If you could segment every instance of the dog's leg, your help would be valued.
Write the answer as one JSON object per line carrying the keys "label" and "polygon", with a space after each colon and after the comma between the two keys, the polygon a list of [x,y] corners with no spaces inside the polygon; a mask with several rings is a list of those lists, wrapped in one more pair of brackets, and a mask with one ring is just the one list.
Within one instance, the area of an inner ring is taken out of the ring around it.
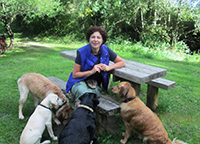
{"label": "dog's leg", "polygon": [[57,125],[60,125],[61,123],[56,117],[54,113],[52,111],[52,118]]}
{"label": "dog's leg", "polygon": [[18,83],[18,88],[20,93],[19,106],[18,111],[18,115],[19,119],[24,119],[24,117],[22,111],[23,106],[27,99],[28,98],[29,90],[26,86],[19,84]]}
{"label": "dog's leg", "polygon": [[34,106],[37,107],[39,100],[38,98],[32,95],[34,100]]}
{"label": "dog's leg", "polygon": [[51,117],[47,120],[46,124],[48,132],[50,136],[53,140],[58,140],[58,139],[54,134],[53,129],[52,131],[52,126]]}
{"label": "dog's leg", "polygon": [[120,142],[123,144],[125,144],[129,138],[132,130],[132,126],[130,126],[130,124],[126,122],[124,122],[126,129],[126,131],[121,134],[124,136],[124,140],[123,138]]}
{"label": "dog's leg", "polygon": [[149,138],[145,137],[143,139],[143,144],[148,144],[147,141],[147,139]]}

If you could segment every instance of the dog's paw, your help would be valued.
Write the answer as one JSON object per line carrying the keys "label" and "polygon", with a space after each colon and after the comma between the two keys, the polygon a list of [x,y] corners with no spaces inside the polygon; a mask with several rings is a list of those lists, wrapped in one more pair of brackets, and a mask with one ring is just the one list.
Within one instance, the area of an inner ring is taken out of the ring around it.
{"label": "dog's paw", "polygon": [[24,116],[23,115],[19,115],[19,119],[24,119]]}
{"label": "dog's paw", "polygon": [[56,118],[53,119],[56,124],[57,125],[61,125],[61,122]]}
{"label": "dog's paw", "polygon": [[41,143],[42,144],[50,144],[52,142],[50,140],[46,140]]}
{"label": "dog's paw", "polygon": [[61,125],[61,122],[59,120],[55,120],[56,125]]}
{"label": "dog's paw", "polygon": [[122,143],[120,144],[126,144],[127,141],[123,139],[119,141]]}
{"label": "dog's paw", "polygon": [[57,136],[53,136],[52,139],[56,141],[57,139],[58,141],[58,137]]}

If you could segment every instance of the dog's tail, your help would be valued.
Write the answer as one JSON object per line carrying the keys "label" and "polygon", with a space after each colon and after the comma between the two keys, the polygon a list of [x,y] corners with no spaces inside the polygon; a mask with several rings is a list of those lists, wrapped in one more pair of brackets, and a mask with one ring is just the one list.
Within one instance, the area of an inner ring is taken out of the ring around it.
{"label": "dog's tail", "polygon": [[176,138],[175,137],[172,143],[173,144],[187,144],[187,143],[180,140],[176,140],[178,139]]}
{"label": "dog's tail", "polygon": [[19,85],[19,83],[21,79],[20,77],[17,82]]}

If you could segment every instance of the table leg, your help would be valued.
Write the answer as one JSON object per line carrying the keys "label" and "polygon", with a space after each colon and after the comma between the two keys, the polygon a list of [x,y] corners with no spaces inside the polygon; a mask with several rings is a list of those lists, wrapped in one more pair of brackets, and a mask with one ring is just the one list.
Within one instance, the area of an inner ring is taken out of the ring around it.
{"label": "table leg", "polygon": [[146,104],[152,111],[156,111],[155,110],[158,104],[158,88],[150,85],[148,85],[147,94],[147,100]]}
{"label": "table leg", "polygon": [[123,79],[117,76],[114,76],[113,74],[113,82],[120,81],[118,80],[122,81]]}
{"label": "table leg", "polygon": [[140,96],[141,84],[135,83],[121,78],[113,75],[113,82],[120,81],[120,82],[125,81],[129,81],[127,82],[131,83],[132,87],[135,89],[136,95],[137,96],[139,97]]}
{"label": "table leg", "polygon": [[137,83],[131,82],[129,81],[134,89],[135,89],[136,95],[136,96],[140,97],[141,86],[142,85]]}

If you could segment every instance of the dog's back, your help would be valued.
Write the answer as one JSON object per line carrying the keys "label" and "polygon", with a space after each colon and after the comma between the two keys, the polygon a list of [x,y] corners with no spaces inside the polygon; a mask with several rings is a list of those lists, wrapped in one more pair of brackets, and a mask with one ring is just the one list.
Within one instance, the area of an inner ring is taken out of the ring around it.
{"label": "dog's back", "polygon": [[[95,122],[95,114],[90,112],[88,114],[88,110],[83,108],[79,108],[75,110],[75,111],[72,115],[70,120],[64,128],[61,133],[59,137],[59,144],[88,144],[91,140],[91,139],[95,139],[95,136],[94,136],[95,132],[95,127],[96,129]],[[93,138],[90,136],[92,136],[91,133],[92,133],[94,137]]]}
{"label": "dog's back", "polygon": [[[20,144],[36,143],[40,143],[41,137],[42,139],[42,134],[45,128],[45,121],[43,121],[49,117],[51,117],[51,111],[42,111],[43,113],[41,116],[40,112],[42,108],[38,106],[30,117],[20,137]],[[49,115],[48,116],[48,117],[45,116]]]}
{"label": "dog's back", "polygon": [[[22,75],[22,77],[18,79],[17,84],[18,82],[18,87],[20,95],[19,103],[18,114],[19,119],[24,119],[24,117],[22,111],[23,106],[26,101],[28,97],[29,92],[31,92],[34,97],[34,102],[35,108],[38,104],[38,99],[42,100],[44,99],[51,93],[55,94],[65,102],[67,100],[66,96],[62,93],[62,91],[57,85],[52,82],[47,78],[40,74],[36,73],[29,73]],[[54,121],[58,124],[60,123],[54,118]]]}
{"label": "dog's back", "polygon": [[[79,98],[81,101],[80,105],[82,105],[75,110],[70,119],[70,120],[64,128],[61,133],[59,139],[59,144],[90,144],[92,140],[94,144],[98,143],[97,142],[97,138],[95,135],[96,124],[95,126],[96,116],[95,111],[96,107],[99,103],[98,96],[97,98],[96,94],[90,93],[92,94],[86,93]],[[87,108],[90,107],[89,109]]]}
{"label": "dog's back", "polygon": [[[52,93],[51,93],[38,105],[33,113],[30,117],[20,137],[20,144],[39,144],[42,137],[43,132],[45,129],[45,125],[47,128],[50,136],[53,140],[57,140],[57,138],[54,134],[52,128],[52,123],[51,121],[52,117],[52,113],[51,109],[54,108],[56,109],[63,104],[63,100],[59,98],[58,97],[58,96]],[[48,140],[44,142],[51,142]]]}
{"label": "dog's back", "polygon": [[26,73],[28,74],[24,74],[22,77],[18,79],[18,84],[19,90],[22,89],[27,88],[33,95],[42,100],[43,99],[48,95],[48,94],[53,93],[57,95],[62,99],[66,101],[66,97],[63,94],[60,88],[52,82],[49,79],[42,75],[37,73]]}

